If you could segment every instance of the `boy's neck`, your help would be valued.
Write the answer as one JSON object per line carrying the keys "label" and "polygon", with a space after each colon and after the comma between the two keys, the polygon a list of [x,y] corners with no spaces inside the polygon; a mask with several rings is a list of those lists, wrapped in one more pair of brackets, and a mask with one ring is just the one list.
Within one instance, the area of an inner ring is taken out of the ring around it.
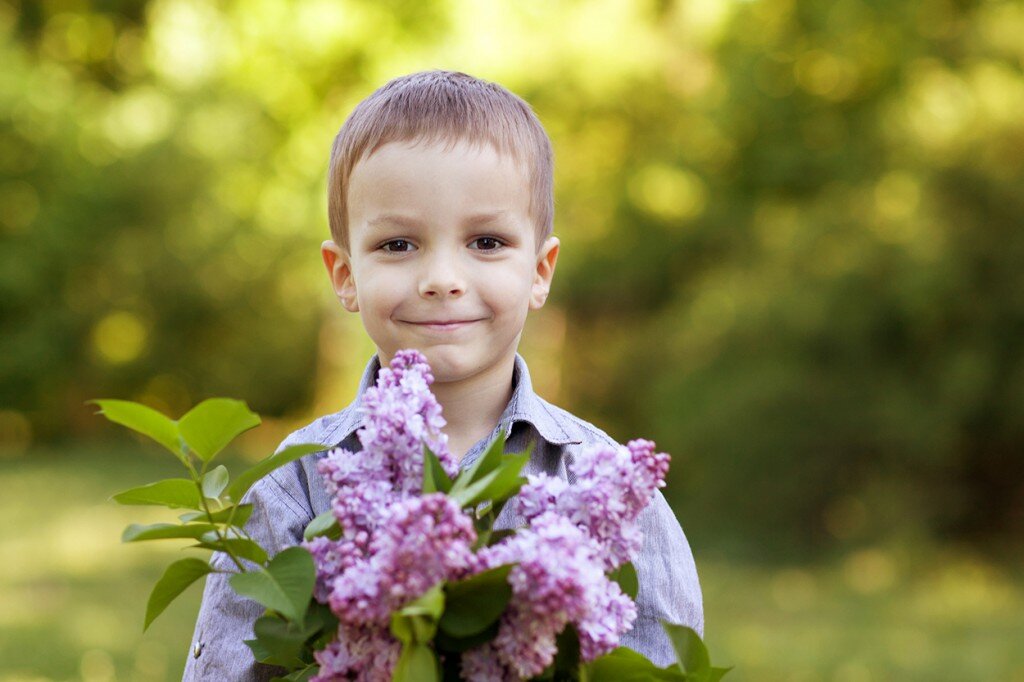
{"label": "boy's neck", "polygon": [[515,361],[514,356],[488,370],[461,381],[444,383],[436,381],[431,385],[431,389],[442,408],[442,413],[447,423],[444,431],[448,436],[450,450],[460,461],[472,446],[482,438],[487,437],[497,424],[513,393],[512,383]]}

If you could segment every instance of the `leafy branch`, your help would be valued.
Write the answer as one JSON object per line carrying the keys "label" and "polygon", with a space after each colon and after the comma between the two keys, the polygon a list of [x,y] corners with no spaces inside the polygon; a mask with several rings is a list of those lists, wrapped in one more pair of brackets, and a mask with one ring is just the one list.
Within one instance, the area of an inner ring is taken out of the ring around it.
{"label": "leafy branch", "polygon": [[[323,450],[320,444],[294,445],[268,457],[242,473],[232,483],[226,466],[210,468],[218,454],[239,435],[259,425],[262,421],[243,401],[225,398],[213,398],[201,402],[176,421],[140,403],[113,399],[90,400],[107,419],[153,439],[171,453],[187,471],[188,478],[166,479],[117,493],[110,498],[122,505],[144,505],[189,510],[179,516],[179,523],[163,523],[150,525],[130,524],[122,535],[123,543],[163,539],[189,539],[197,541],[191,547],[221,552],[231,560],[240,575],[249,572],[242,560],[254,563],[265,572],[271,563],[266,551],[245,532],[244,526],[252,512],[252,505],[240,502],[255,482],[272,471],[307,454]],[[172,563],[151,591],[144,626],[144,630],[188,587],[201,577],[218,570],[200,559],[188,558]]]}
{"label": "leafy branch", "polygon": [[[288,446],[244,471],[232,481],[225,465],[211,467],[217,455],[237,436],[262,422],[242,401],[216,397],[202,402],[176,421],[139,403],[120,400],[91,400],[106,418],[151,438],[171,452],[188,473],[188,478],[170,478],[126,490],[111,496],[118,504],[159,506],[184,511],[176,523],[130,524],[121,535],[124,542],[170,539],[194,539],[193,547],[225,553],[238,571],[221,571],[206,561],[191,557],[172,562],[153,588],[147,605],[144,630],[191,584],[212,573],[230,574],[229,582],[237,594],[255,600],[267,610],[254,624],[255,639],[246,641],[257,661],[285,667],[290,673],[277,680],[303,681],[319,672],[312,653],[328,644],[337,631],[338,620],[328,607],[312,599],[317,575],[313,557],[304,547],[289,547],[272,557],[243,529],[253,510],[253,504],[241,502],[255,483],[269,473],[308,454],[325,450],[319,443]],[[390,631],[403,647],[392,678],[401,682],[459,680],[458,661],[462,653],[493,639],[513,593],[507,578],[514,565],[503,565],[457,581],[443,581],[392,614]],[[730,669],[713,667],[700,636],[689,627],[663,622],[678,662],[663,669],[635,651],[621,647],[589,663],[581,660],[578,634],[570,623],[558,638],[558,654],[551,666],[535,679],[597,682],[625,680],[672,680],[678,682],[717,682]],[[521,473],[531,453],[505,454],[503,440],[495,439],[475,463],[450,479],[436,454],[424,447],[423,494],[439,492],[449,496],[473,517],[478,537],[475,549],[496,543],[516,530],[493,530],[494,523],[509,499],[518,493],[526,480]],[[329,510],[313,519],[306,527],[303,537],[341,538],[342,530]],[[635,568],[628,562],[610,575],[629,596],[636,596],[639,584]],[[257,566],[247,570],[244,560]]]}

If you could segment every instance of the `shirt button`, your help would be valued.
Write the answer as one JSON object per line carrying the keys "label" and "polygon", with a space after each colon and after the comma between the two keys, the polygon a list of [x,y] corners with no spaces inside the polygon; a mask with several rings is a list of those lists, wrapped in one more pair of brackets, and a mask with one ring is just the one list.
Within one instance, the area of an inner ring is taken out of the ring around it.
{"label": "shirt button", "polygon": [[194,645],[193,651],[193,655],[195,659],[198,659],[200,656],[204,647],[204,643],[199,642]]}

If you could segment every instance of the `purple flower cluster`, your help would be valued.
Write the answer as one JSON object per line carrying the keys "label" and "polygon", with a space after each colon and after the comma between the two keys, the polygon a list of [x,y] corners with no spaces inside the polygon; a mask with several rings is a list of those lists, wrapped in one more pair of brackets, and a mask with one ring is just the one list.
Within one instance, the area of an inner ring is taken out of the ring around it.
{"label": "purple flower cluster", "polygon": [[582,453],[569,468],[577,481],[571,486],[565,480],[541,474],[529,477],[516,500],[517,511],[529,522],[546,513],[552,512],[569,519],[588,533],[599,545],[606,570],[613,570],[630,560],[640,549],[642,537],[635,524],[636,518],[649,502],[657,489],[664,486],[670,460],[668,453],[655,453],[655,444],[649,440],[635,439],[623,447],[599,446]]}
{"label": "purple flower cluster", "polygon": [[459,468],[447,445],[441,408],[429,390],[433,377],[423,355],[415,351],[399,351],[388,367],[380,369],[376,386],[365,391],[362,399],[363,424],[357,434],[363,450],[357,453],[341,448],[332,449],[317,465],[333,502],[331,509],[343,532],[339,540],[319,537],[305,543],[318,570],[314,598],[329,605],[340,621],[336,640],[315,656],[321,667],[315,681],[389,679],[401,647],[387,630],[390,613],[417,598],[439,581],[461,577],[471,568],[476,535],[471,519],[448,497],[439,493],[422,496],[424,443],[436,454],[446,472],[453,477]]}
{"label": "purple flower cluster", "polygon": [[551,663],[556,652],[556,637],[571,622],[578,632],[582,658],[589,661],[613,649],[636,618],[636,604],[605,574],[633,558],[643,542],[635,520],[659,487],[663,487],[670,456],[656,452],[652,441],[633,440],[624,447],[597,447],[582,453],[570,467],[576,484],[542,474],[530,477],[512,504],[529,523],[529,527],[478,554],[481,570],[516,562],[508,577],[514,593],[494,640],[463,655],[463,675],[468,679],[501,681],[538,675]]}
{"label": "purple flower cluster", "polygon": [[396,353],[388,368],[381,368],[378,374],[377,385],[364,391],[360,409],[365,418],[358,435],[364,453],[374,453],[383,460],[379,463],[388,471],[391,480],[401,494],[419,494],[422,485],[423,453],[424,443],[436,453],[449,476],[455,476],[458,470],[458,463],[447,447],[447,437],[442,431],[445,421],[441,413],[441,407],[429,389],[433,376],[424,356],[416,350],[404,350]]}
{"label": "purple flower cluster", "polygon": [[318,570],[314,598],[328,605],[339,620],[337,638],[315,655],[321,669],[314,682],[390,679],[402,647],[389,631],[390,615],[443,581],[453,581],[502,565],[515,564],[509,573],[512,596],[493,640],[464,653],[461,662],[464,679],[502,682],[537,676],[554,660],[557,636],[571,623],[578,632],[582,659],[591,660],[613,649],[636,618],[636,605],[606,574],[633,558],[643,541],[635,520],[664,481],[670,456],[655,451],[652,441],[633,440],[624,447],[598,447],[581,453],[569,467],[575,484],[544,475],[532,476],[510,504],[530,525],[492,546],[473,551],[477,536],[473,522],[456,501],[442,493],[422,494],[424,444],[434,451],[450,478],[458,473],[458,464],[448,449],[440,407],[428,387],[434,381],[424,357],[418,351],[400,351],[362,399],[363,424],[357,434],[363,449],[356,453],[337,447],[317,464],[332,500],[331,510],[343,532],[337,541],[321,536],[305,543]]}
{"label": "purple flower cluster", "polygon": [[[591,660],[615,647],[621,634],[629,629],[636,616],[635,604],[604,573],[600,546],[582,529],[567,518],[550,511],[535,518],[529,529],[517,533],[498,545],[482,549],[478,555],[485,569],[512,563],[518,564],[508,574],[513,593],[494,640],[464,657],[463,669],[466,679],[508,679],[507,673],[493,674],[502,667],[514,674],[513,679],[533,677],[543,671],[552,661],[556,652],[556,638],[568,623],[574,623],[579,634],[582,658]],[[499,662],[501,667],[488,663],[491,673],[485,673],[481,666],[481,657]]]}
{"label": "purple flower cluster", "polygon": [[[440,492],[419,497],[410,497],[393,503],[383,515],[379,532],[375,534],[365,555],[349,561],[349,555],[340,558],[318,551],[332,541],[317,542],[311,547],[318,570],[327,586],[326,602],[339,620],[337,637],[328,648],[314,654],[321,668],[317,681],[389,679],[400,650],[399,644],[389,633],[390,614],[420,596],[440,581],[458,578],[466,574],[473,561],[472,546],[477,537],[472,523],[454,501]],[[336,566],[344,566],[341,571],[331,573]],[[343,541],[336,545],[355,546]],[[324,594],[318,588],[317,599]]]}
{"label": "purple flower cluster", "polygon": [[473,558],[472,547],[477,537],[471,519],[463,513],[456,502],[441,492],[399,501],[389,507],[380,529],[371,542],[368,554],[334,580],[327,602],[340,621],[352,625],[364,624],[387,625],[391,613],[424,593],[439,581],[466,574]]}
{"label": "purple flower cluster", "polygon": [[454,477],[459,466],[447,445],[447,436],[441,431],[446,422],[441,415],[441,407],[428,389],[434,378],[424,357],[416,351],[399,351],[388,367],[379,369],[376,386],[365,390],[360,408],[364,422],[357,434],[363,449],[357,453],[341,448],[332,449],[318,464],[318,470],[324,479],[328,494],[332,496],[333,512],[348,539],[365,550],[371,531],[380,525],[382,512],[393,502],[421,491],[423,476],[423,445],[427,445],[435,452],[447,474]]}
{"label": "purple flower cluster", "polygon": [[338,682],[356,679],[366,682],[391,682],[392,672],[400,654],[401,648],[400,643],[392,637],[386,628],[352,627],[340,624],[336,639],[329,643],[327,647],[315,654],[315,658],[320,667],[320,673],[311,680]]}

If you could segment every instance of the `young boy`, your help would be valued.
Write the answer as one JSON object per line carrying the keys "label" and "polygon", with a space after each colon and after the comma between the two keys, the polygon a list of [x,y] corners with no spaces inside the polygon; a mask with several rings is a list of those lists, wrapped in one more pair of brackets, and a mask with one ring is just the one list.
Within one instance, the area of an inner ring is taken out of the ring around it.
{"label": "young boy", "polygon": [[[495,437],[504,438],[506,452],[521,452],[535,445],[525,473],[545,472],[568,479],[567,465],[580,450],[599,443],[615,444],[606,433],[534,394],[527,367],[517,349],[528,311],[545,305],[561,244],[553,234],[552,150],[548,137],[528,104],[504,88],[457,72],[429,71],[393,79],[358,105],[338,133],[330,156],[329,215],[332,240],[322,243],[322,257],[335,292],[344,309],[359,315],[378,352],[367,365],[355,401],[343,411],[321,418],[288,436],[280,447],[308,442],[357,451],[361,396],[399,349],[416,348],[428,358],[435,380],[431,388],[443,408],[449,447],[465,467],[472,463]],[[639,518],[645,545],[635,564],[640,580],[637,622],[621,642],[664,666],[675,658],[659,622],[662,618],[703,631],[702,599],[694,562],[685,535],[660,492]],[[257,603],[235,596],[224,574],[209,575],[185,672],[188,680],[265,680],[277,673],[275,668],[256,663],[243,640],[252,638],[252,624],[263,610]],[[246,531],[272,553],[300,542],[306,524],[330,505],[315,465],[323,451],[278,470],[254,486],[246,498],[256,504]],[[215,555],[211,562],[227,570],[223,556]],[[517,520],[507,517],[498,525],[513,526]]]}

